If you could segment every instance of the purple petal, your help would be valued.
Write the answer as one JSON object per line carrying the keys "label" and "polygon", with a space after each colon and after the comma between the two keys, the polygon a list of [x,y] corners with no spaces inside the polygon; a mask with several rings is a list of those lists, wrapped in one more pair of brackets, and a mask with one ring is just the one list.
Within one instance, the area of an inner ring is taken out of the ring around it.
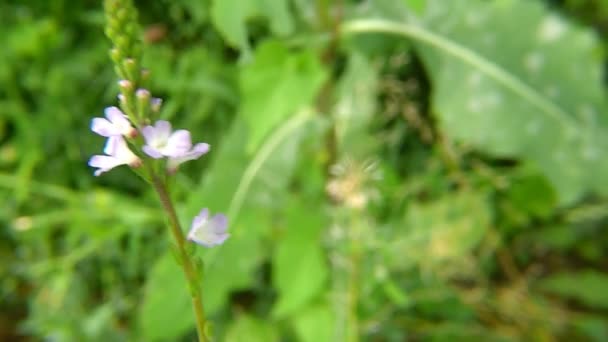
{"label": "purple petal", "polygon": [[114,106],[110,106],[112,107],[107,107],[105,110],[105,115],[107,119],[111,122],[115,124],[122,124],[124,123],[129,124],[129,123],[124,114],[120,109]]}
{"label": "purple petal", "polygon": [[155,139],[156,135],[156,131],[155,127],[149,125],[144,127],[143,128],[141,131],[145,141],[146,141],[147,144],[150,144]]}
{"label": "purple petal", "polygon": [[199,214],[200,215],[195,216],[192,223],[192,229],[196,228],[194,227],[199,227],[203,225],[207,219],[208,217],[209,210],[207,208],[203,208]]}
{"label": "purple petal", "polygon": [[158,120],[155,125],[156,133],[157,137],[161,138],[164,140],[168,139],[171,133],[171,126],[170,122],[163,120]]}
{"label": "purple petal", "polygon": [[108,171],[117,166],[124,164],[123,162],[116,158],[109,156],[98,155],[94,155],[89,159],[88,165],[99,169],[94,172],[95,176],[98,176],[103,173]]}
{"label": "purple petal", "polygon": [[211,231],[216,234],[224,234],[226,231],[228,222],[226,216],[222,214],[215,214],[209,223]]}
{"label": "purple petal", "polygon": [[169,122],[160,120],[155,123],[155,126],[145,126],[142,130],[142,135],[143,135],[147,145],[158,147],[165,145],[171,133],[171,126]]}
{"label": "purple petal", "polygon": [[120,135],[120,131],[109,121],[103,118],[94,118],[91,122],[91,129],[93,132],[105,137],[109,137],[115,135]]}
{"label": "purple petal", "polygon": [[222,214],[216,214],[210,219],[208,219],[209,211],[205,208],[201,210],[200,214],[193,219],[192,226],[187,236],[187,239],[203,246],[208,247],[212,247],[223,243],[230,235],[226,233],[227,225],[227,218]]}
{"label": "purple petal", "polygon": [[110,136],[107,140],[106,144],[104,148],[104,153],[111,156],[114,156],[119,148],[121,141],[124,142],[124,141],[121,136]]}
{"label": "purple petal", "polygon": [[160,110],[162,103],[162,99],[160,98],[152,98],[151,101],[151,107],[154,112],[158,112]]}
{"label": "purple petal", "polygon": [[230,234],[229,234],[223,233],[225,234],[220,234],[216,236],[216,238],[214,242],[211,246],[223,244],[230,236]]}
{"label": "purple petal", "polygon": [[190,152],[194,157],[193,159],[196,159],[205,154],[210,150],[210,145],[206,143],[197,143]]}
{"label": "purple petal", "polygon": [[152,147],[147,145],[144,145],[142,148],[143,152],[147,154],[149,156],[155,159],[158,159],[163,158],[163,154],[155,148]]}
{"label": "purple petal", "polygon": [[205,154],[210,150],[210,145],[206,143],[197,143],[190,152],[189,151],[181,156],[176,158],[169,158],[167,166],[168,170],[171,172],[175,171],[180,164],[190,160],[194,160],[200,158],[204,154]]}
{"label": "purple petal", "polygon": [[174,157],[178,157],[182,156],[188,152],[192,145],[191,140],[190,132],[186,130],[177,130],[168,138],[167,144],[163,152],[167,156]]}

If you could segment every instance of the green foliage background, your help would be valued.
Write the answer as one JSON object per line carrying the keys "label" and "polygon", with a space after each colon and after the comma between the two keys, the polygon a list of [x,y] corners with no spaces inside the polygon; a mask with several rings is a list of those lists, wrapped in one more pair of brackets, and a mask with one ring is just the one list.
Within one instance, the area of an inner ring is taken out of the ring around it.
{"label": "green foliage background", "polygon": [[[605,1],[459,0],[244,0],[136,1],[145,31],[144,65],[152,71],[152,93],[165,99],[162,116],[213,147],[205,159],[185,164],[173,187],[180,217],[187,224],[202,206],[229,214],[231,237],[222,247],[197,252],[205,259],[204,303],[218,341],[322,341],[487,340],[495,341],[608,340],[608,112],[605,77],[608,6]],[[153,193],[124,166],[96,179],[85,161],[102,150],[103,141],[89,131],[90,120],[116,101],[117,88],[109,57],[101,3],[94,1],[0,1],[0,218],[2,225],[0,244],[0,341],[190,341],[196,334],[186,284],[169,250],[164,221]]]}

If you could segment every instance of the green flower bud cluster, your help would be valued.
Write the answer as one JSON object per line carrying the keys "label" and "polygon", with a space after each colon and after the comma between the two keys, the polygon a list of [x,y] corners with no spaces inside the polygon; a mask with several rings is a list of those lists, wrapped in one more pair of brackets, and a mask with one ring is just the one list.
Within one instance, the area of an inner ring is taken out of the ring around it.
{"label": "green flower bud cluster", "polygon": [[142,31],[138,21],[138,16],[137,11],[131,0],[104,0],[104,7],[107,21],[106,26],[105,33],[112,43],[112,47],[110,51],[110,57],[113,62],[116,74],[121,81],[119,83],[120,95],[120,107],[137,127],[146,123],[145,111],[140,110],[136,96],[136,90],[146,88],[149,72],[141,67],[142,43]]}

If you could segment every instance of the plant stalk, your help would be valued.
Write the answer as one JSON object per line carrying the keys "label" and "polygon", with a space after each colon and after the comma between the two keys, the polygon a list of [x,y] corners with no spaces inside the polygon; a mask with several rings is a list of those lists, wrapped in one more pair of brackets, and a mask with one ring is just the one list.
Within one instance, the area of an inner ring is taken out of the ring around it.
{"label": "plant stalk", "polygon": [[166,186],[164,182],[155,175],[152,175],[152,183],[158,195],[163,208],[169,220],[170,231],[175,241],[177,249],[177,257],[185,275],[190,288],[192,303],[194,311],[199,342],[208,342],[205,329],[206,321],[203,308],[202,297],[202,293],[199,285],[200,281],[199,273],[195,265],[186,250],[186,240],[183,233],[174,207]]}

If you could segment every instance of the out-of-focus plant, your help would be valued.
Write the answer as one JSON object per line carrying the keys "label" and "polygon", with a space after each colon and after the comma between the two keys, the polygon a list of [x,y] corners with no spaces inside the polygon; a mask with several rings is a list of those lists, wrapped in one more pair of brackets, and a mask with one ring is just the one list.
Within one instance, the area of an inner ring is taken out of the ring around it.
{"label": "out-of-focus plant", "polygon": [[[63,341],[191,341],[197,333],[189,282],[174,261],[180,249],[166,239],[165,212],[155,209],[159,194],[149,184],[155,174],[170,191],[176,219],[183,223],[200,214],[223,211],[230,220],[230,238],[219,248],[186,248],[189,260],[203,259],[205,315],[213,322],[213,339],[227,341],[576,340],[608,340],[606,313],[607,179],[608,121],[606,115],[604,1],[561,0],[375,0],[371,1],[221,0],[135,1],[143,28],[116,23],[135,22],[131,12],[116,15],[113,45],[128,52],[112,53],[121,82],[116,82],[102,28],[106,23],[100,4],[53,0],[0,3],[1,34],[0,83],[0,194],[7,204],[0,209],[0,218],[10,229],[1,231],[0,255],[7,258],[0,268],[0,334],[8,321],[9,341],[18,333],[36,338]],[[94,178],[85,161],[99,153],[99,139],[85,129],[102,103],[113,104],[119,91],[122,96],[93,127],[104,135],[117,134],[104,157],[92,159],[101,172],[123,161],[143,178],[134,178],[126,165]],[[172,140],[166,129],[168,121],[213,145],[213,152],[172,172],[177,155],[185,157],[179,133]],[[152,88],[164,101],[159,112],[150,92]]]}
{"label": "out-of-focus plant", "polygon": [[[194,219],[186,240],[169,191],[169,177],[177,172],[179,165],[184,162],[197,159],[208,152],[211,147],[206,143],[192,144],[190,131],[184,130],[173,131],[170,122],[158,119],[153,126],[149,124],[156,119],[163,103],[160,98],[152,98],[150,92],[146,87],[149,72],[141,67],[141,53],[140,30],[137,20],[137,11],[130,1],[120,0],[106,0],[104,4],[107,21],[106,32],[113,44],[110,54],[119,80],[120,93],[118,97],[121,107],[108,107],[105,111],[106,118],[93,118],[91,125],[91,131],[108,138],[104,150],[105,155],[95,155],[89,161],[89,165],[96,168],[95,175],[99,175],[121,165],[128,165],[156,191],[166,215],[169,229],[174,241],[173,250],[177,263],[182,267],[191,295],[199,341],[208,341],[210,337],[210,329],[205,317],[201,295],[202,269],[202,260],[194,256],[192,249],[188,245],[187,240],[209,247],[222,244],[229,236],[227,232],[227,219],[222,213],[211,217],[207,208],[202,209]],[[136,152],[131,151],[130,146],[134,147]]]}

